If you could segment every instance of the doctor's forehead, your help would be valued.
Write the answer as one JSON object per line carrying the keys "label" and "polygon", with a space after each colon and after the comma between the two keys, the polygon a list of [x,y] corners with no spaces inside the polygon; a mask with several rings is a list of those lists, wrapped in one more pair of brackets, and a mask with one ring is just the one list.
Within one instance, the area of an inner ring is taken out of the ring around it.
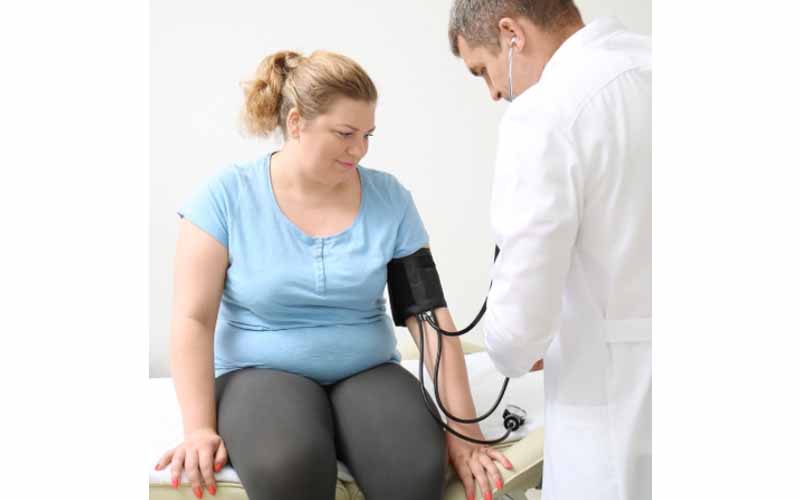
{"label": "doctor's forehead", "polygon": [[460,56],[471,73],[475,76],[481,76],[481,72],[485,64],[483,54],[486,50],[481,47],[473,48],[468,45],[462,36],[459,36],[458,41],[458,47]]}

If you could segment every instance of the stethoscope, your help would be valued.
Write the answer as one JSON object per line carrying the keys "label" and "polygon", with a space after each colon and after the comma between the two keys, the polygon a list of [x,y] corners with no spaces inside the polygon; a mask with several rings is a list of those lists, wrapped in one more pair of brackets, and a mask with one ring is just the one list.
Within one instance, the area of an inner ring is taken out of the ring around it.
{"label": "stethoscope", "polygon": [[513,83],[512,79],[513,69],[513,60],[512,56],[513,52],[513,47],[515,44],[517,39],[516,36],[512,36],[510,43],[508,55],[508,72],[509,94],[506,99],[509,103],[513,101]]}
{"label": "stethoscope", "polygon": [[[503,424],[506,431],[502,437],[489,440],[481,440],[467,436],[453,429],[442,420],[436,409],[432,407],[424,387],[423,373],[425,346],[425,322],[437,332],[437,353],[433,376],[434,397],[438,406],[449,419],[461,423],[478,423],[489,417],[498,407],[504,395],[510,378],[505,378],[500,392],[491,409],[481,416],[466,419],[458,417],[450,413],[441,400],[438,387],[438,374],[442,350],[442,336],[454,337],[464,335],[473,329],[481,320],[487,309],[488,296],[480,311],[470,324],[462,330],[451,332],[440,328],[434,314],[430,311],[420,313],[415,316],[420,334],[419,350],[420,354],[418,370],[419,382],[423,400],[427,409],[436,422],[449,432],[462,439],[478,444],[492,445],[504,441],[512,432],[517,430],[524,424],[527,414],[525,410],[515,405],[508,405],[503,413]],[[494,259],[496,260],[500,250],[496,245]]]}
{"label": "stethoscope", "polygon": [[[460,336],[469,332],[479,323],[487,309],[488,297],[474,320],[463,330],[452,332],[440,328],[432,311],[420,313],[415,316],[420,334],[420,355],[418,371],[419,382],[423,400],[427,409],[436,422],[449,432],[462,439],[478,444],[492,445],[503,441],[513,432],[517,430],[524,424],[527,414],[525,410],[515,405],[508,405],[503,413],[503,424],[506,430],[502,437],[490,440],[479,440],[462,434],[448,426],[440,417],[436,409],[432,407],[425,390],[423,375],[425,344],[425,322],[437,332],[437,353],[433,377],[434,395],[438,406],[449,419],[461,423],[478,423],[489,417],[499,405],[505,393],[509,380],[507,376],[504,381],[500,392],[491,409],[483,415],[469,419],[464,419],[451,414],[446,408],[440,398],[438,387],[438,374],[442,349],[442,336]],[[517,40],[516,36],[512,36],[510,43],[508,55],[508,80],[509,92],[506,101],[513,102],[513,48]],[[494,258],[496,260],[500,250],[496,245]]]}

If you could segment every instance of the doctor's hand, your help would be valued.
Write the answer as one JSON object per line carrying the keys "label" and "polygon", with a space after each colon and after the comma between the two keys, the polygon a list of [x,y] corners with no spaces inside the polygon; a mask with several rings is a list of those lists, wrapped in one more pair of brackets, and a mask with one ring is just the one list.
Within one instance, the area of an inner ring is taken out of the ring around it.
{"label": "doctor's hand", "polygon": [[[499,462],[508,470],[513,470],[513,466],[506,456],[488,446],[475,444],[461,439],[446,431],[446,446],[449,460],[461,480],[468,500],[474,500],[476,492],[475,484],[478,484],[485,500],[491,500],[493,486],[499,490],[503,487],[502,478],[495,462]],[[451,421],[449,425],[459,432],[477,439],[486,440],[477,424],[457,424]]]}
{"label": "doctor's hand", "polygon": [[540,371],[543,370],[544,364],[543,359],[541,359],[535,362],[530,370],[530,372]]}
{"label": "doctor's hand", "polygon": [[173,488],[177,488],[180,482],[182,470],[186,472],[192,487],[194,494],[197,498],[202,498],[204,486],[211,495],[216,495],[216,485],[214,473],[220,471],[228,459],[224,443],[214,429],[208,428],[200,428],[187,435],[183,443],[165,453],[154,468],[159,471],[171,464],[171,483]]}

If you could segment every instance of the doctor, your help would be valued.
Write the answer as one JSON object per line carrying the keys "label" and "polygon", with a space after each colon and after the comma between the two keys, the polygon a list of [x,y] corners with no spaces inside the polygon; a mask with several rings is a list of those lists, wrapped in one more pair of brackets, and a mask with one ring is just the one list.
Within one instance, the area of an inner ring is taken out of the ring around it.
{"label": "doctor", "polygon": [[640,500],[651,498],[651,55],[649,38],[631,33],[613,19],[600,19],[585,26],[572,0],[456,0],[451,11],[449,34],[452,52],[462,59],[472,74],[485,80],[492,99],[511,101],[500,125],[492,200],[491,224],[500,252],[493,270],[484,329],[488,351],[499,371],[512,378],[545,366],[545,452],[543,498],[551,500]]}

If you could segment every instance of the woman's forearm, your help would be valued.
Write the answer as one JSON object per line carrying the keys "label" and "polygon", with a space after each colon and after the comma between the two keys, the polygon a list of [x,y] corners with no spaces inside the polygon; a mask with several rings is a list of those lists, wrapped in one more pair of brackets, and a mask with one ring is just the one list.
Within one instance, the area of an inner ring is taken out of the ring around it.
{"label": "woman's forearm", "polygon": [[[461,346],[460,337],[442,336],[442,354],[439,369],[438,385],[440,398],[449,413],[461,418],[473,418],[477,415],[470,390],[463,350]],[[425,363],[429,374],[433,377],[436,354],[438,347],[437,333],[425,322]],[[457,329],[447,308],[438,308],[434,312],[440,327],[445,330],[453,331]],[[419,330],[416,319],[412,318],[407,323],[409,330],[418,346],[420,345]],[[449,425],[473,432],[477,431],[477,425],[460,424],[450,420]]]}
{"label": "woman's forearm", "polygon": [[182,416],[184,436],[200,428],[210,428],[216,430],[216,411],[214,397],[213,326],[211,327],[191,318],[180,318],[173,321],[171,340],[171,371]]}

